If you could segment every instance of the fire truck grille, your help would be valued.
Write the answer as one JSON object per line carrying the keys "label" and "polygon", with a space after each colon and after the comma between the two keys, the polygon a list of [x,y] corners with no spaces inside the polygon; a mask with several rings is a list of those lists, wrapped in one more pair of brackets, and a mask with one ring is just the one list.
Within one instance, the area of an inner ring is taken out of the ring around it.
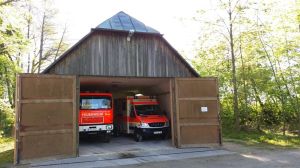
{"label": "fire truck grille", "polygon": [[163,122],[158,122],[154,123],[149,123],[149,126],[152,127],[160,127],[164,126],[165,123]]}

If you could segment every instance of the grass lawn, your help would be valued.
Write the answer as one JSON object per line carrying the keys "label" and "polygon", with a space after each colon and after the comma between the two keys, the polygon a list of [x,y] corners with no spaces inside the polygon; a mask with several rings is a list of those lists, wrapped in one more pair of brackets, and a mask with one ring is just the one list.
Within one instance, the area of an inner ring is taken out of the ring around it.
{"label": "grass lawn", "polygon": [[295,148],[299,148],[300,146],[300,138],[296,135],[291,134],[287,134],[283,137],[282,133],[275,133],[267,131],[257,132],[259,131],[240,131],[238,132],[230,130],[223,130],[223,137],[225,141],[235,142],[244,144],[249,145],[257,145],[274,147]]}
{"label": "grass lawn", "polygon": [[13,162],[13,155],[14,151],[13,153],[14,145],[13,138],[8,138],[0,137],[0,167],[1,167],[6,164],[12,164]]}

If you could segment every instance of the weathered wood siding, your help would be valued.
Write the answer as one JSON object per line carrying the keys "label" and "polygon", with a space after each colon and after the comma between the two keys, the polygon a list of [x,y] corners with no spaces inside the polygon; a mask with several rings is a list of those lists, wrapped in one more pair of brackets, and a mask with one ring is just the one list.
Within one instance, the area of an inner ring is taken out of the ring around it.
{"label": "weathered wood siding", "polygon": [[19,74],[17,77],[16,98],[16,114],[15,147],[14,163],[16,164],[30,163],[34,159],[41,159],[41,160],[52,157],[52,159],[66,157],[74,157],[78,155],[78,114],[79,109],[78,100],[79,93],[77,80],[75,76],[55,75],[23,74]]}
{"label": "weathered wood siding", "polygon": [[194,77],[195,75],[187,67],[176,55],[177,53],[169,47],[165,41],[161,37],[157,36],[141,34],[134,34],[131,39],[131,41],[127,41],[127,33],[105,32],[95,32],[70,52],[60,61],[49,69],[48,73],[61,74],[91,75],[108,76],[125,76],[148,77]]}

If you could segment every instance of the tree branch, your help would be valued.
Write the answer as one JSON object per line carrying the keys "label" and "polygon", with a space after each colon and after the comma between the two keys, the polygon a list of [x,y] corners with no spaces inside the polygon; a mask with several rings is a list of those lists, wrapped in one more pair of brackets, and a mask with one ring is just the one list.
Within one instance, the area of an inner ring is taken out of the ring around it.
{"label": "tree branch", "polygon": [[8,0],[6,1],[2,2],[1,1],[0,6],[8,5],[10,3],[18,1],[19,0]]}

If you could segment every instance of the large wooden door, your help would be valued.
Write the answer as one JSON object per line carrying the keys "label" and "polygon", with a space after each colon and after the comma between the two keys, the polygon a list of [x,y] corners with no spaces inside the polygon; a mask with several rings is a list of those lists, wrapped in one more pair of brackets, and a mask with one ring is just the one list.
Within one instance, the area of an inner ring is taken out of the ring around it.
{"label": "large wooden door", "polygon": [[50,75],[28,74],[21,74],[17,76],[16,95],[16,122],[15,126],[16,130],[15,139],[15,153],[14,160],[15,164],[30,162],[31,159],[52,158],[60,158],[78,155],[78,133],[77,129],[78,97],[77,81],[75,76]]}
{"label": "large wooden door", "polygon": [[174,125],[175,145],[178,147],[196,147],[216,145],[221,145],[221,134],[219,112],[218,84],[216,78],[175,78],[175,106]]}

